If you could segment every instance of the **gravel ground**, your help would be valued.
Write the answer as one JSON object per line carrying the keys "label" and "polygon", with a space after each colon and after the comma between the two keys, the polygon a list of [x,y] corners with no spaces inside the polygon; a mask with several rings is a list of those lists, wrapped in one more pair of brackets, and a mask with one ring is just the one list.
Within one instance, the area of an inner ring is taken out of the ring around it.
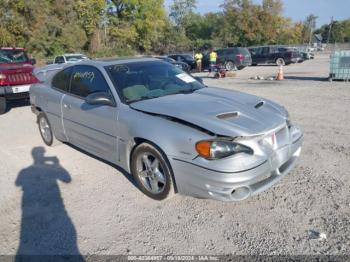
{"label": "gravel ground", "polygon": [[[0,150],[0,254],[32,253],[53,254],[149,254],[212,254],[281,254],[285,255],[316,254],[350,254],[350,143],[350,83],[327,81],[329,59],[327,55],[318,55],[315,60],[285,67],[285,81],[249,80],[253,76],[274,76],[278,69],[273,66],[250,67],[236,73],[235,77],[217,80],[204,78],[207,84],[238,90],[268,98],[285,105],[289,110],[294,122],[301,126],[305,134],[304,146],[298,166],[283,180],[268,191],[242,202],[227,203],[193,198],[179,195],[166,202],[157,202],[146,197],[134,186],[129,177],[114,167],[85,154],[67,145],[60,145],[49,148],[42,143],[30,106],[17,104],[5,115],[0,116],[0,136],[2,140]],[[32,152],[36,162],[34,166]]]}

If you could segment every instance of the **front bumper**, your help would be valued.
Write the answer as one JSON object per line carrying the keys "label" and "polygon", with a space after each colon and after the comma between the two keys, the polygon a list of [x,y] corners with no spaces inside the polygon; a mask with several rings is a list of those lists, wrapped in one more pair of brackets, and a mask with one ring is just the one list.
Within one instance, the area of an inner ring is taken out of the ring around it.
{"label": "front bumper", "polygon": [[251,196],[266,190],[275,184],[290,172],[294,167],[300,155],[303,138],[301,131],[299,135],[295,138],[289,144],[277,149],[264,161],[251,168],[237,172],[223,172],[212,170],[194,163],[174,158],[170,159],[175,176],[178,192],[187,195],[203,198],[209,198],[224,201],[238,201],[246,199]]}
{"label": "front bumper", "polygon": [[31,84],[25,84],[27,85],[8,86],[0,86],[0,96],[3,96],[7,98],[8,99],[15,99],[28,98],[29,96],[29,91]]}

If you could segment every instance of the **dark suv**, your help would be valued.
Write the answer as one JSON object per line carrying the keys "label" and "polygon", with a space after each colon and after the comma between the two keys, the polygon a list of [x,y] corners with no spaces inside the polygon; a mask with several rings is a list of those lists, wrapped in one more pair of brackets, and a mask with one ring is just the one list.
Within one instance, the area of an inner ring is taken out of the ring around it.
{"label": "dark suv", "polygon": [[292,63],[296,63],[298,60],[299,55],[298,51],[292,49],[287,47],[281,46],[259,46],[255,47],[250,47],[249,50],[251,54],[252,60],[252,65],[265,64],[287,65]]}
{"label": "dark suv", "polygon": [[197,69],[196,68],[196,62],[192,56],[187,54],[173,54],[168,56],[169,57],[177,61],[177,62],[181,62],[185,63],[189,65],[191,70]]}
{"label": "dark suv", "polygon": [[[230,71],[238,69],[239,70],[251,65],[252,61],[251,56],[249,52],[246,48],[238,47],[233,47],[231,48],[226,48],[215,50],[217,54],[218,58],[217,59],[217,64],[220,64],[224,66],[226,70]],[[210,51],[208,54],[204,56],[203,63],[204,68],[209,68],[210,63],[209,58]]]}

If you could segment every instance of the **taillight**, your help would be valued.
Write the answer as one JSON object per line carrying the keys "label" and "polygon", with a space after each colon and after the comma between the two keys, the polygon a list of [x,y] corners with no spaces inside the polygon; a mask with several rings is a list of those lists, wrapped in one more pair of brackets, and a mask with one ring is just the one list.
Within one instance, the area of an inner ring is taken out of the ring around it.
{"label": "taillight", "polygon": [[6,85],[8,81],[7,80],[7,76],[4,74],[0,74],[0,85]]}
{"label": "taillight", "polygon": [[244,59],[244,56],[241,54],[237,54],[236,57],[241,63]]}

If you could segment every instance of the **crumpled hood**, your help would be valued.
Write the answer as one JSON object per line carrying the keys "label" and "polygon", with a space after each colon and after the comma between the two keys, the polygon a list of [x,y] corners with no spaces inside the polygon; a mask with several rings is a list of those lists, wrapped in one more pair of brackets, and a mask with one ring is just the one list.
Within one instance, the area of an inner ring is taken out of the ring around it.
{"label": "crumpled hood", "polygon": [[173,117],[187,122],[205,129],[218,135],[234,137],[239,136],[246,136],[262,134],[280,126],[286,121],[287,113],[284,108],[271,101],[247,94],[236,91],[218,88],[204,88],[189,94],[183,94],[171,95],[153,99],[136,102],[131,104],[131,108],[148,113],[156,114]]}

